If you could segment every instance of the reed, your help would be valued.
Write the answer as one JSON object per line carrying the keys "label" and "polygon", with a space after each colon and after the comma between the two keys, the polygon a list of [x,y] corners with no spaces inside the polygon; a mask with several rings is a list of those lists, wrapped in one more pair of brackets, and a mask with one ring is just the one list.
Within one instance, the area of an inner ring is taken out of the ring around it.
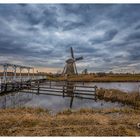
{"label": "reed", "polygon": [[115,89],[105,89],[101,88],[97,90],[97,94],[96,94],[99,99],[103,99],[107,101],[118,102],[120,102],[124,104],[131,105],[135,107],[138,107],[139,109],[140,105],[140,94],[138,92],[134,92],[128,93]]}
{"label": "reed", "polygon": [[63,81],[67,80],[71,81],[86,82],[136,82],[140,81],[140,75],[109,75],[101,76],[89,74],[85,75],[81,75],[79,74],[80,75],[75,75],[67,77],[66,76],[54,77],[48,77],[48,80]]}

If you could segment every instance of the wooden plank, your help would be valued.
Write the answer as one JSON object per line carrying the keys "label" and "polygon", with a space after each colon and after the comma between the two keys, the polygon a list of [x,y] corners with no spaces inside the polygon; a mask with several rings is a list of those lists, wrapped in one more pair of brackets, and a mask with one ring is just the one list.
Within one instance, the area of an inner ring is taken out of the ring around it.
{"label": "wooden plank", "polygon": [[[73,85],[73,87],[81,87],[81,88],[97,88],[96,86],[80,86],[80,85]],[[64,86],[64,87],[72,87],[71,85],[51,85],[51,87],[55,86],[55,87],[63,87]],[[42,87],[40,83],[40,87]],[[48,87],[49,85],[47,85]],[[43,87],[44,87],[44,86]]]}
{"label": "wooden plank", "polygon": [[[43,94],[41,95],[45,95],[58,96],[63,97],[63,95],[62,94],[58,94],[46,93],[48,94],[40,92],[39,94],[36,92],[25,91],[21,91],[19,92],[25,93],[25,92],[34,94],[38,95]],[[74,97],[78,98],[83,99],[95,100],[95,98],[83,97],[74,95]],[[65,95],[65,97],[71,97],[73,96]]]}
{"label": "wooden plank", "polygon": [[[62,88],[50,87],[52,88],[48,87],[42,87],[40,86],[41,89],[52,89],[61,90],[59,89],[63,90],[63,86]],[[88,90],[80,89],[76,89],[76,91],[89,92],[95,92],[96,89],[92,90]],[[65,86],[64,89],[66,90]],[[83,88],[84,88],[84,87],[83,86]],[[68,90],[68,89],[67,88],[67,90]],[[71,90],[71,89],[70,88],[70,90]]]}
{"label": "wooden plank", "polygon": [[[43,91],[53,91],[51,90],[58,92],[58,91],[63,92],[63,89],[55,88],[49,88],[45,89],[47,88],[41,88],[40,86],[40,90]],[[77,89],[73,91],[78,92],[84,92],[90,95],[90,93],[96,93],[94,92],[96,91],[83,90],[77,90]],[[31,90],[38,90],[38,88],[31,88]],[[65,92],[68,91],[71,91],[71,88],[70,90],[66,89],[64,89]],[[91,94],[91,95],[92,95],[93,94]]]}
{"label": "wooden plank", "polygon": [[[40,89],[39,92],[39,93],[44,91],[49,92],[53,93],[51,92],[58,93],[62,93],[63,95],[63,93],[67,94],[68,93],[64,90],[65,91],[61,90],[62,91],[54,90],[44,90]],[[75,94],[82,95],[91,96],[95,96],[95,94],[86,93],[82,93],[74,91],[73,93]],[[33,90],[37,92],[38,92],[38,89],[36,88],[37,89],[33,88],[35,89],[31,89],[29,90]],[[27,91],[28,93],[28,90]]]}

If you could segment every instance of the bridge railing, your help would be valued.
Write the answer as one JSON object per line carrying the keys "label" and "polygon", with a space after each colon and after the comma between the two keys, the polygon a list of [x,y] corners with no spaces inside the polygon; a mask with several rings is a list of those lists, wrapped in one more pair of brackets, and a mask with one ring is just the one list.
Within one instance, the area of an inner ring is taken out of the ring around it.
{"label": "bridge railing", "polygon": [[7,76],[6,79],[3,79],[3,77],[0,77],[0,83],[4,83],[6,80],[6,83],[13,82],[18,82],[32,80],[37,80],[46,78],[46,76],[33,76],[35,77],[31,76],[30,77],[26,76],[21,76],[23,77],[18,76],[15,78],[12,77],[14,76]]}
{"label": "bridge railing", "polygon": [[3,79],[3,77],[0,77],[0,93],[4,90],[2,89],[8,88],[9,86],[12,87],[10,86],[14,87],[12,86],[16,87],[18,85],[16,84],[21,85],[22,85],[26,83],[27,82],[28,84],[28,81],[36,81],[44,79],[48,78],[47,77],[42,75],[38,75],[33,77],[24,76],[20,77],[16,77],[16,79],[12,79],[14,78],[11,76],[7,76],[6,79]]}

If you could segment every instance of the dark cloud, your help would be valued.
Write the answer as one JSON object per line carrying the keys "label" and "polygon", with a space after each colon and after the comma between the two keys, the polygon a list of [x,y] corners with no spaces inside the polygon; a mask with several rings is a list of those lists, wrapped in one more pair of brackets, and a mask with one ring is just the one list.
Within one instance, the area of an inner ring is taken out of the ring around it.
{"label": "dark cloud", "polygon": [[140,40],[140,32],[135,32],[133,33],[132,33],[126,37],[126,40],[131,41],[129,40],[134,40],[132,41],[136,40]]}
{"label": "dark cloud", "polygon": [[1,59],[0,62],[8,61],[15,62],[26,64],[37,66],[63,68],[65,60],[70,56],[70,52],[69,48],[73,46],[75,57],[81,56],[85,57],[83,61],[79,61],[78,67],[80,71],[86,67],[90,70],[95,71],[109,70],[114,66],[118,67],[127,66],[135,63],[138,69],[140,47],[139,48],[140,40],[140,31],[139,33],[140,25],[140,4],[71,4],[1,4],[0,7],[0,56]]}
{"label": "dark cloud", "polygon": [[32,25],[36,25],[40,23],[42,19],[40,18],[42,17],[36,17],[36,14],[33,14],[32,11],[28,12],[28,11],[23,12],[25,13],[25,19]]}
{"label": "dark cloud", "polygon": [[140,46],[139,45],[135,46],[137,45],[134,46],[129,48],[129,51],[128,49],[129,53],[128,60],[131,61],[136,61],[140,60]]}
{"label": "dark cloud", "polygon": [[134,28],[137,30],[140,29],[140,25],[138,25]]}
{"label": "dark cloud", "polygon": [[27,4],[26,4],[20,3],[22,4],[18,4],[23,7],[27,6]]}
{"label": "dark cloud", "polygon": [[108,41],[113,39],[114,37],[118,32],[116,29],[114,29],[107,31],[105,34],[105,40]]}
{"label": "dark cloud", "polygon": [[57,28],[59,23],[58,23],[57,19],[57,15],[55,9],[54,11],[54,7],[51,11],[49,9],[45,9],[43,12],[43,23],[44,27],[47,27],[45,28],[52,26]]}
{"label": "dark cloud", "polygon": [[63,31],[65,31],[75,29],[80,28],[84,26],[85,26],[85,24],[81,22],[70,22],[72,23],[68,22],[64,22],[63,25]]}
{"label": "dark cloud", "polygon": [[111,41],[115,36],[118,32],[116,29],[113,29],[109,30],[106,32],[105,33],[103,36],[90,40],[92,43],[93,44],[101,43],[107,41]]}
{"label": "dark cloud", "polygon": [[104,18],[104,16],[102,15],[106,14],[108,10],[112,5],[96,4],[82,4],[80,5],[64,5],[64,9],[67,14],[68,14],[72,13],[77,15],[81,17],[83,22],[86,24],[87,24],[87,26],[91,25],[92,23],[96,24],[95,23],[101,19],[99,18]]}

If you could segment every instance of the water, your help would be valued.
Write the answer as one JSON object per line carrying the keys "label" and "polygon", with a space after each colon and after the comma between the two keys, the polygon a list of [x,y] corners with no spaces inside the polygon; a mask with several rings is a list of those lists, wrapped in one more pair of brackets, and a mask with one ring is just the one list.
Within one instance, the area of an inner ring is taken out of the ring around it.
{"label": "water", "polygon": [[[39,107],[48,109],[52,111],[53,112],[58,112],[65,109],[68,109],[70,105],[70,98],[66,97],[65,98],[61,97],[52,96],[46,95],[39,95],[28,93],[22,93],[18,92],[13,94],[14,93],[7,94],[9,95],[0,96],[0,108],[7,108],[24,107]],[[73,104],[72,108],[74,109],[87,108],[93,108],[100,109],[107,108],[120,107],[124,106],[121,104],[116,102],[116,103],[107,102],[99,100],[98,100],[95,102],[94,100],[80,99],[74,98]]]}
{"label": "water", "polygon": [[[29,102],[24,106],[37,107],[46,108],[52,111],[53,112],[58,112],[63,110],[66,109],[71,108],[69,107],[70,105],[70,98],[57,97],[47,96],[46,98],[44,94],[44,96],[42,95],[36,95],[31,102]],[[101,100],[96,102],[93,100],[80,99],[74,98],[74,99],[72,107],[73,109],[88,108],[93,108],[100,109],[107,108],[118,107],[122,107],[122,104],[116,103],[114,103],[102,101]]]}
{"label": "water", "polygon": [[[23,93],[18,92],[16,93],[11,93],[6,95],[0,96],[0,108],[6,108],[13,107],[11,108],[20,107],[24,107],[22,106],[29,107],[39,107],[48,109],[52,111],[53,112],[58,112],[65,109],[68,109],[70,105],[70,98],[66,97],[65,98],[61,97],[46,95],[39,94]],[[115,103],[98,100],[97,101],[93,100],[82,99],[74,98],[72,109],[89,108],[94,108],[98,109],[109,108],[119,107],[120,108],[125,106],[120,103],[115,102]],[[138,91],[138,88],[140,84],[139,82],[135,82],[123,83],[118,82],[114,83],[87,83],[84,85],[92,86],[96,85],[98,88],[103,87],[101,88],[113,89],[117,89],[128,92],[134,91]],[[53,83],[54,85],[57,83]],[[60,82],[59,84],[61,84]]]}

